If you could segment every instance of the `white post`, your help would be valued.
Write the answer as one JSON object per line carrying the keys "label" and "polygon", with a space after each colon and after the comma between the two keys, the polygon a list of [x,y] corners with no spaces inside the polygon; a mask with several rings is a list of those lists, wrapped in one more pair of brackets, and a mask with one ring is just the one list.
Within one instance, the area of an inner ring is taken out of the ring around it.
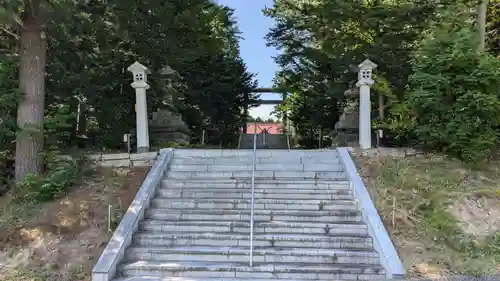
{"label": "white post", "polygon": [[368,149],[372,147],[371,142],[372,138],[371,133],[371,109],[370,92],[370,88],[374,83],[372,76],[372,70],[378,66],[376,64],[367,59],[359,65],[358,80],[356,86],[360,87],[359,91],[360,95],[359,110],[359,142],[361,149]]}
{"label": "white post", "polygon": [[139,153],[149,152],[149,139],[148,118],[147,109],[146,90],[150,87],[147,83],[147,74],[151,73],[146,69],[148,68],[143,65],[137,62],[136,62],[129,66],[127,70],[133,73],[133,80],[134,82],[130,85],[136,90],[136,107],[135,105],[136,117],[137,151]]}

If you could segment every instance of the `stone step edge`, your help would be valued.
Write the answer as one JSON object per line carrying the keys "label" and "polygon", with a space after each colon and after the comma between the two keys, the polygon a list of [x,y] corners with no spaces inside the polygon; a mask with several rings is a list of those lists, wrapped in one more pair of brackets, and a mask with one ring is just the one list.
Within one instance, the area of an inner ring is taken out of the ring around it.
{"label": "stone step edge", "polygon": [[[251,168],[253,163],[251,159],[244,161],[223,161],[217,162],[216,160],[212,162],[195,161],[185,161],[179,162],[179,160],[172,160],[168,165],[169,167],[176,166],[238,166],[248,166]],[[275,165],[279,167],[294,166],[298,167],[301,166],[333,166],[335,165],[342,166],[340,160],[333,162],[308,162],[304,163],[292,161],[284,161],[288,159],[276,159],[276,162],[265,162],[261,163],[255,162],[256,166],[259,167],[260,165],[267,166]]]}
{"label": "stone step edge", "polygon": [[[247,211],[249,208],[249,206],[229,207],[226,208],[218,207],[214,209],[210,207],[203,206],[199,207],[197,206],[193,207],[185,206],[169,206],[168,209],[174,211],[210,211],[214,210],[226,212],[227,211]],[[292,208],[288,207],[282,208],[283,207],[273,209],[268,206],[261,204],[256,203],[254,207],[254,213],[257,214],[257,212],[270,210],[277,211],[291,211],[304,210],[299,206]],[[354,205],[350,206],[346,205],[341,205],[337,208],[331,208],[327,206],[331,205],[325,205],[328,207],[321,209],[324,210],[333,210],[341,212],[345,212],[354,211],[360,209]],[[166,208],[161,204],[157,204],[159,203],[154,202],[151,209],[158,208]],[[306,210],[315,210],[319,211],[319,207],[314,209],[311,208]],[[287,204],[291,206],[296,206],[293,204]],[[260,214],[263,215],[268,215],[266,214]]]}
{"label": "stone step edge", "polygon": [[[219,190],[215,191],[199,190],[178,190],[170,191],[163,189],[157,191],[155,194],[155,198],[186,199],[186,200],[209,199],[216,199],[239,200],[251,199],[251,190],[245,191],[225,191]],[[255,191],[255,199],[260,200],[301,200],[299,195],[308,196],[312,199],[305,199],[308,200],[323,200],[327,201],[340,200],[356,200],[352,191],[339,191],[335,192],[317,192],[313,193],[277,192],[259,192]]]}
{"label": "stone step edge", "polygon": [[[287,157],[293,159],[299,159],[303,158],[307,159],[314,158],[323,160],[327,160],[336,159],[340,156],[338,152],[334,151],[332,153],[326,154],[322,152],[316,152],[312,154],[299,154],[283,150],[283,149],[276,150],[274,151],[281,155],[272,155],[259,152],[266,152],[267,148],[266,150],[257,150],[256,157],[259,159],[271,159],[275,158],[280,159]],[[253,149],[243,149],[248,150],[246,153],[238,155],[239,154],[214,155],[185,155],[179,154],[174,152],[173,159],[241,159],[246,156],[250,159],[253,157]]]}
{"label": "stone step edge", "polygon": [[357,270],[362,270],[362,273],[372,272],[385,273],[385,270],[380,266],[369,264],[344,264],[340,265],[330,264],[327,268],[323,265],[310,265],[304,266],[291,263],[276,263],[272,264],[266,263],[256,263],[251,267],[246,263],[218,263],[196,262],[174,261],[165,262],[145,261],[147,262],[141,261],[137,262],[128,262],[124,263],[119,267],[124,268],[130,267],[135,268],[150,268],[165,269],[169,271],[179,270],[188,271],[209,271],[252,272],[278,272],[297,273],[314,271],[314,273],[333,273]]}
{"label": "stone step edge", "polygon": [[[348,192],[352,191],[349,187],[345,186],[346,187],[337,186],[339,187],[319,188],[296,188],[274,187],[269,187],[255,186],[255,192],[264,193],[276,193],[280,194],[284,193],[305,194],[321,194],[330,193],[335,194],[339,192]],[[192,191],[209,192],[251,192],[251,186],[230,186],[232,187],[222,185],[216,186],[202,186],[193,185],[189,186],[162,186],[157,189],[160,190],[166,190],[179,191],[194,192]]]}
{"label": "stone step edge", "polygon": [[[241,172],[252,171],[252,165],[237,165],[233,164],[229,165],[221,164],[172,164],[168,166],[168,171],[177,172]],[[344,167],[340,164],[331,165],[331,167],[306,167],[302,164],[296,165],[289,164],[289,167],[263,167],[258,165],[265,165],[263,164],[258,164],[254,171],[282,172],[339,172],[344,171]]]}
{"label": "stone step edge", "polygon": [[[257,184],[270,184],[274,185],[291,184],[298,184],[298,185],[314,183],[321,184],[349,185],[351,183],[347,180],[338,180],[316,179],[296,180],[280,179],[256,179],[255,182]],[[185,182],[200,182],[204,183],[209,182],[225,183],[246,184],[250,184],[252,179],[232,179],[226,178],[222,179],[214,178],[200,179],[192,178],[194,179],[185,180],[177,178],[164,178],[163,181],[169,181],[178,182],[178,181]],[[261,181],[273,181],[272,183],[260,182]]]}
{"label": "stone step edge", "polygon": [[[174,233],[156,232],[151,232],[139,230],[139,231],[135,233],[133,238],[152,239],[188,239],[227,240],[249,240],[249,234],[233,233],[208,233],[178,232]],[[361,236],[353,236],[344,234],[334,235],[301,234],[274,234],[254,234],[253,239],[256,241],[305,241],[309,242],[312,241],[316,242],[321,241],[330,242],[340,240],[369,240],[373,239],[369,235]],[[218,238],[229,238],[227,239],[216,239]]]}
{"label": "stone step edge", "polygon": [[[315,257],[366,257],[375,258],[380,256],[374,249],[338,249],[334,248],[320,251],[316,248],[294,248],[288,247],[280,249],[281,248],[267,247],[255,247],[253,251],[253,256],[298,256],[302,257],[306,256]],[[172,254],[195,255],[223,255],[246,256],[249,254],[248,247],[215,247],[206,246],[202,247],[196,246],[186,247],[188,246],[180,247],[150,246],[139,246],[131,245],[127,250],[127,252],[135,252],[159,254]]]}
{"label": "stone step edge", "polygon": [[[281,179],[302,177],[306,179],[320,179],[325,178],[325,176],[321,175],[310,175],[310,173],[344,173],[344,170],[307,170],[285,169],[281,170],[273,169],[256,169],[256,178],[267,179],[267,178],[274,179],[274,178]],[[245,174],[241,177],[240,173],[252,173],[252,169],[244,170],[232,170],[226,167],[226,170],[209,170],[175,169],[170,169],[170,168],[166,171],[167,175],[173,175],[170,173],[184,173],[188,174],[199,173],[231,173],[231,175],[216,175],[222,178],[229,176],[235,177],[237,179],[241,178],[244,179],[248,176]],[[279,175],[283,172],[292,173],[298,173],[295,175]],[[274,173],[272,175],[259,175],[259,173]],[[170,178],[177,178],[184,175],[174,174],[175,177]],[[325,179],[331,179],[327,177]],[[333,178],[337,180],[337,177]],[[299,173],[305,173],[303,174],[298,174]],[[275,175],[275,173],[279,173]]]}
{"label": "stone step edge", "polygon": [[[256,170],[268,171],[280,171],[289,169],[291,171],[333,171],[332,168],[339,169],[343,169],[343,166],[340,162],[336,163],[299,163],[287,162],[283,160],[273,163],[256,163]],[[217,168],[221,169],[226,167],[226,169],[220,171],[238,171],[245,168],[252,171],[252,162],[241,162],[211,163],[189,162],[177,163],[173,162],[168,165],[169,169],[173,168],[177,169],[182,168],[188,168],[201,169],[202,167],[206,169]],[[233,168],[238,168],[238,170],[233,170]]]}
{"label": "stone step edge", "polygon": [[[171,173],[186,173],[186,175],[176,174],[170,174],[164,177],[165,179],[172,180],[180,180],[185,182],[189,182],[195,179],[201,181],[208,181],[212,179],[223,182],[226,180],[251,180],[251,170],[248,175],[220,175],[211,176],[192,174],[198,172],[168,172]],[[322,176],[314,175],[289,175],[285,176],[277,175],[261,175],[255,174],[255,180],[258,181],[275,180],[279,181],[284,180],[313,181],[317,180],[328,181],[345,180],[347,175],[320,175]],[[331,172],[334,173],[345,173],[343,172]]]}
{"label": "stone step edge", "polygon": [[[290,225],[294,225],[291,228],[324,228],[328,227],[329,229],[346,228],[352,227],[359,229],[367,229],[367,225],[362,222],[329,223],[321,222],[315,222],[311,223],[305,222],[297,222],[277,221],[272,222],[255,222],[254,226],[265,227],[278,227],[282,228],[284,225],[290,229]],[[143,219],[140,223],[157,224],[159,225],[164,224],[174,224],[186,226],[197,226],[201,225],[208,226],[226,226],[249,227],[251,222],[238,220],[236,221],[225,221],[195,220],[184,221],[174,220],[146,219]]]}
{"label": "stone step edge", "polygon": [[[204,277],[199,278],[189,277],[190,278],[184,277],[159,277],[147,276],[143,277],[133,276],[126,277],[118,277],[111,280],[112,281],[277,281],[283,279],[279,279],[271,278],[273,279],[251,278],[246,278],[240,277],[228,278],[224,277],[223,279],[219,278],[202,278]],[[365,281],[376,281],[373,279],[340,279],[334,281],[350,281],[354,280]],[[286,281],[311,281],[311,279],[286,279]],[[381,281],[385,281],[385,279],[375,279]],[[328,281],[332,281],[329,278]]]}
{"label": "stone step edge", "polygon": [[[360,211],[340,210],[332,210],[320,211],[310,210],[312,211],[304,210],[255,210],[254,215],[293,216],[316,217],[321,216],[343,216],[347,215],[360,216],[362,215]],[[236,210],[202,209],[182,209],[160,208],[151,206],[146,212],[167,213],[173,213],[194,214],[217,215],[221,214],[224,215],[249,215],[252,210]]]}
{"label": "stone step edge", "polygon": [[[279,161],[285,158],[291,160],[303,160],[303,159],[315,161],[319,160],[322,161],[332,161],[340,159],[340,154],[336,153],[329,155],[315,154],[311,155],[297,154],[285,155],[290,152],[283,151],[283,149],[280,149],[279,152],[284,152],[279,155],[260,154],[259,152],[264,150],[257,150],[256,158],[260,160],[260,159],[269,160],[275,160]],[[253,156],[253,152],[251,151],[243,155],[230,154],[222,155],[198,155],[194,156],[186,155],[174,155],[173,159],[191,160],[210,159],[210,160],[217,159],[225,160],[246,161],[252,161]]]}
{"label": "stone step edge", "polygon": [[[298,190],[293,190],[281,188],[267,189],[264,190],[256,187],[255,192],[257,194],[274,194],[278,195],[289,194],[315,195],[352,195],[353,192],[349,189],[316,189],[300,190],[303,192],[298,192]],[[208,193],[232,193],[237,194],[246,193],[251,194],[251,188],[208,188],[192,187],[172,188],[160,187],[156,192],[177,192],[195,193],[199,192]]]}
{"label": "stone step edge", "polygon": [[[259,198],[260,202],[265,202],[269,204],[274,204],[278,203],[283,204],[329,204],[327,205],[336,204],[345,205],[354,204],[358,202],[353,196],[353,199],[332,199],[325,197],[324,199],[308,198],[301,199],[295,198]],[[153,198],[158,199],[163,201],[170,200],[175,202],[179,202],[179,200],[184,200],[183,202],[201,202],[205,203],[209,202],[224,203],[246,203],[247,201],[251,201],[251,198],[226,198],[228,197],[218,198],[209,197],[203,198],[174,198],[167,196],[163,196],[159,194]],[[332,193],[321,194],[326,196],[331,195],[345,195],[343,194],[337,194],[337,192],[330,192]],[[275,194],[263,191],[258,194]],[[213,193],[214,192],[208,191],[200,191],[205,192]],[[177,191],[180,192],[186,192],[184,191]]]}
{"label": "stone step edge", "polygon": [[[340,233],[335,233],[335,231],[332,233],[318,232],[314,233],[317,234],[326,235],[333,238],[343,236],[348,236],[354,238],[369,239],[368,233],[363,229],[357,230],[353,229],[349,229],[349,231],[345,231]],[[184,233],[181,231],[177,232],[172,230],[151,230],[151,227],[154,228],[155,226],[148,225],[150,226],[146,226],[139,227],[139,231],[144,232],[148,231],[160,234],[160,233],[169,234]],[[230,231],[225,231],[221,232],[213,231],[209,233],[219,234],[221,233],[238,235],[247,234],[249,229],[245,229],[245,231],[236,231],[238,230]],[[283,232],[270,232],[269,230],[265,231],[261,231],[257,228],[254,232],[255,235],[276,234],[283,234]],[[191,232],[195,234],[207,233],[207,231],[202,231],[198,232]],[[287,241],[285,240],[275,240],[278,241]],[[295,234],[301,234],[300,232]],[[264,240],[258,240],[261,241],[266,241]],[[150,228],[149,230],[146,228]]]}
{"label": "stone step edge", "polygon": [[[283,199],[279,199],[259,198],[258,201],[253,202],[256,204],[272,204],[295,205],[338,205],[349,206],[358,204],[356,200],[338,199]],[[158,201],[164,203],[169,203],[173,202],[180,203],[214,203],[247,204],[251,204],[251,199],[242,199],[220,198],[178,198],[173,198],[166,196],[156,196],[152,201]],[[289,202],[291,201],[300,201],[298,202]],[[267,202],[269,201],[277,201],[275,202]],[[315,202],[309,202],[307,201],[314,201]]]}
{"label": "stone step edge", "polygon": [[[279,180],[284,179],[296,179],[315,180],[315,179],[322,180],[340,180],[344,181],[347,179],[344,171],[290,171],[260,170],[256,170],[255,177],[262,180],[277,179]],[[165,171],[167,179],[180,178],[187,175],[192,176],[189,178],[202,179],[210,178],[225,179],[246,179],[251,178],[252,170],[233,171],[173,171],[169,170]],[[327,176],[331,176],[335,174],[334,178]]]}

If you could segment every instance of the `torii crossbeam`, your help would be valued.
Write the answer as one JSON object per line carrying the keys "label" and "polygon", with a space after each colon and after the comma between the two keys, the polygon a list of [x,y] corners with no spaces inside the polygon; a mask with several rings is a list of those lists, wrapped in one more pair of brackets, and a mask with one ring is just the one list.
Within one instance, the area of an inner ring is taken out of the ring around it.
{"label": "torii crossbeam", "polygon": [[[288,91],[284,89],[278,88],[257,88],[252,91],[254,93],[281,93],[282,95],[282,99],[280,100],[263,100],[261,99],[257,101],[257,106],[264,105],[274,105],[281,104],[286,99],[288,95]],[[244,114],[247,118],[249,116],[248,111],[249,105],[249,101],[248,94],[250,93],[245,93],[245,101]],[[247,133],[247,126],[243,126],[243,133]],[[283,117],[283,121],[286,125],[286,120],[287,120],[286,116]]]}

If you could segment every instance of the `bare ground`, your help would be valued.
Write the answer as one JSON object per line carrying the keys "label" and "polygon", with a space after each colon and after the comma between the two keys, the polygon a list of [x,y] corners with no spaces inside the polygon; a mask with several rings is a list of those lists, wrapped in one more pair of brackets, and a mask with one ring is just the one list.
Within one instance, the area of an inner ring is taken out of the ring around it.
{"label": "bare ground", "polygon": [[90,272],[105,246],[112,232],[108,231],[108,206],[112,205],[112,226],[116,226],[120,216],[125,212],[145,177],[149,168],[135,168],[131,169],[98,169],[97,175],[80,186],[75,187],[65,196],[55,201],[33,206],[15,204],[6,196],[0,199],[0,280],[11,281],[71,281],[85,281],[90,280]]}

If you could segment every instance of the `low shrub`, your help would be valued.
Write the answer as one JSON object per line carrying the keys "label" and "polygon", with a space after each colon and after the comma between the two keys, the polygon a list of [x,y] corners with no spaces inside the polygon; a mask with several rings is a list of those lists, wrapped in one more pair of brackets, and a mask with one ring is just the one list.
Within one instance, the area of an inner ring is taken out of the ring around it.
{"label": "low shrub", "polygon": [[32,202],[42,202],[52,200],[60,196],[73,186],[85,176],[89,170],[87,167],[85,157],[67,160],[61,160],[55,156],[48,163],[46,172],[40,175],[32,174],[28,174],[23,181],[16,184],[14,196],[16,200]]}

